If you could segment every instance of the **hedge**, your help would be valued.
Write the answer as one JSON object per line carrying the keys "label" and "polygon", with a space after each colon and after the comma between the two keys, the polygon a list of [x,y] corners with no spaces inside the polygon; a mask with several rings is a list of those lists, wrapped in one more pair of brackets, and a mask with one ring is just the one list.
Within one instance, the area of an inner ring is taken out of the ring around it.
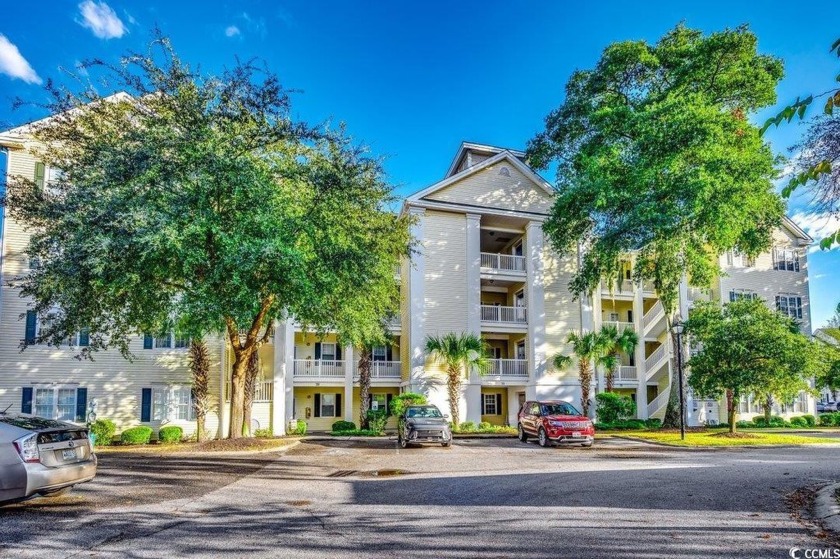
{"label": "hedge", "polygon": [[150,427],[144,426],[137,426],[126,430],[121,433],[120,438],[123,445],[141,445],[149,443],[153,431]]}
{"label": "hedge", "polygon": [[171,425],[167,426],[161,427],[158,433],[158,441],[165,444],[171,444],[180,443],[183,437],[183,429],[178,426]]}
{"label": "hedge", "polygon": [[339,420],[332,424],[332,432],[352,431],[357,430],[356,424],[350,421]]}
{"label": "hedge", "polygon": [[89,432],[95,436],[95,444],[101,446],[107,446],[112,444],[114,436],[116,432],[116,425],[113,421],[106,419],[98,419],[89,425]]}

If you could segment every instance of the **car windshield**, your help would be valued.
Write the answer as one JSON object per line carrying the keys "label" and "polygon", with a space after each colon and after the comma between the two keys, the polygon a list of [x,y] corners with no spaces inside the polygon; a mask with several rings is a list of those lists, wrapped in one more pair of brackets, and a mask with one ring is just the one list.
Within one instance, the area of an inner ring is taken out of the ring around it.
{"label": "car windshield", "polygon": [[569,403],[563,402],[542,404],[542,415],[573,415],[577,416],[581,415],[579,411]]}
{"label": "car windshield", "polygon": [[71,426],[62,422],[49,419],[31,416],[13,415],[0,415],[0,422],[24,429],[35,431],[39,431],[49,429],[65,429]]}
{"label": "car windshield", "polygon": [[406,413],[406,417],[411,418],[441,418],[442,416],[441,412],[435,407],[413,407],[408,409]]}

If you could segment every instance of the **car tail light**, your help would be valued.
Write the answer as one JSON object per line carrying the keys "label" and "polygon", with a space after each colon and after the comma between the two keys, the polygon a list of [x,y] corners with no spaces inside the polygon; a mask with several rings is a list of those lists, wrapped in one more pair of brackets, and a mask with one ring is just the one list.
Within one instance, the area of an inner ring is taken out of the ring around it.
{"label": "car tail light", "polygon": [[14,441],[14,446],[24,462],[39,462],[40,458],[37,442],[37,434],[33,434],[21,438]]}

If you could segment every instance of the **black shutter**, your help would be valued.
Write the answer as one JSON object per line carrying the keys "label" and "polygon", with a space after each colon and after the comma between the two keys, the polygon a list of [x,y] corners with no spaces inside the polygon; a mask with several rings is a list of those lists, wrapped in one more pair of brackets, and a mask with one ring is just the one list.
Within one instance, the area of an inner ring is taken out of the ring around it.
{"label": "black shutter", "polygon": [[152,349],[153,347],[153,337],[149,334],[144,334],[143,348],[146,349]]}
{"label": "black shutter", "polygon": [[776,310],[779,311],[780,311],[781,307],[780,303],[781,297],[777,295],[775,298]]}
{"label": "black shutter", "polygon": [[387,345],[386,346],[386,361],[392,361],[393,359],[393,350],[392,346],[389,344]]}
{"label": "black shutter", "polygon": [[315,346],[315,359],[317,360],[321,358],[321,343],[316,341]]}
{"label": "black shutter", "polygon": [[87,418],[87,388],[83,388],[79,387],[81,388],[77,388],[76,401],[76,422],[85,422]]}
{"label": "black shutter", "polygon": [[393,395],[389,393],[389,394],[386,395],[386,415],[389,416],[391,415],[390,409]]}
{"label": "black shutter", "polygon": [[339,344],[337,342],[336,345],[336,352],[335,356],[336,360],[340,361],[342,358],[341,348]]}
{"label": "black shutter", "polygon": [[796,300],[797,307],[796,311],[798,319],[802,319],[803,315],[802,314],[802,301],[801,297],[797,297]]}
{"label": "black shutter", "polygon": [[503,415],[502,404],[502,394],[497,393],[496,396],[496,407],[497,415]]}
{"label": "black shutter", "polygon": [[89,346],[89,330],[86,328],[82,328],[79,333],[79,346]]}
{"label": "black shutter", "polygon": [[33,387],[23,387],[22,390],[21,413],[26,414],[32,414]]}
{"label": "black shutter", "polygon": [[628,318],[628,322],[633,322],[633,312],[632,310],[628,310],[627,312]]}
{"label": "black shutter", "polygon": [[141,416],[140,418],[141,422],[151,422],[152,389],[151,388],[142,388],[141,407]]}
{"label": "black shutter", "polygon": [[334,417],[341,417],[342,415],[341,403],[342,397],[340,393],[339,393],[335,395],[335,409],[334,413],[335,413]]}
{"label": "black shutter", "polygon": [[[314,408],[315,406],[314,413],[314,417],[317,417],[316,418],[321,416],[321,407],[320,405],[321,397],[320,393],[316,393],[314,397]],[[316,344],[316,348],[318,345],[320,344]]]}
{"label": "black shutter", "polygon": [[730,291],[729,296],[730,302],[734,302],[736,299],[735,293],[734,291]]}
{"label": "black shutter", "polygon": [[25,344],[34,344],[36,335],[37,316],[35,310],[28,310],[26,313],[25,338]]}

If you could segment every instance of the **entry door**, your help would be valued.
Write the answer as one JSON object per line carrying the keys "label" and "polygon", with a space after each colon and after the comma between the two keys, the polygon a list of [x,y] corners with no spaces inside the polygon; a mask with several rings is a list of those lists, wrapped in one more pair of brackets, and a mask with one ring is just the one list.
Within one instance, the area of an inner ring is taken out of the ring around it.
{"label": "entry door", "polygon": [[521,360],[526,360],[525,344],[524,340],[517,343],[516,348],[516,359]]}
{"label": "entry door", "polygon": [[524,392],[518,392],[517,394],[518,406],[518,410],[521,410],[526,401],[526,396]]}
{"label": "entry door", "polygon": [[516,308],[516,316],[517,320],[525,320],[525,305],[524,290],[520,290],[515,293],[514,300],[514,304]]}

